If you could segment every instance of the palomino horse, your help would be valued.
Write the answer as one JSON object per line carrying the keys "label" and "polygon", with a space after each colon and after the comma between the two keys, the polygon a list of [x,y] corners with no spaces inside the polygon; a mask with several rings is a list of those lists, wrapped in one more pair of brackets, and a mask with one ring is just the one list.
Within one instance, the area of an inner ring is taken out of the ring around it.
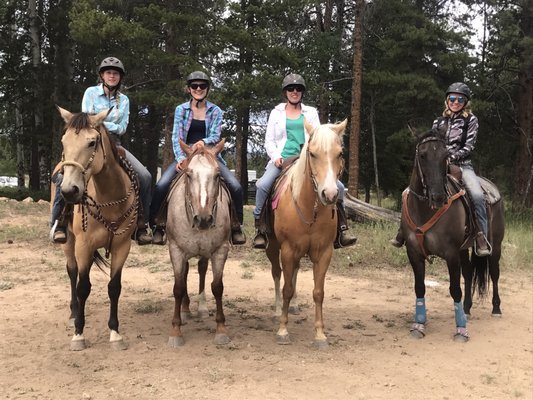
{"label": "palomino horse", "polygon": [[83,332],[85,324],[85,304],[91,290],[90,270],[94,261],[100,266],[109,264],[98,253],[97,249],[106,248],[106,256],[111,255],[110,272],[110,281],[108,285],[108,293],[110,301],[110,313],[108,322],[111,346],[115,349],[125,349],[126,345],[118,331],[118,302],[121,291],[121,277],[122,269],[130,250],[131,236],[136,227],[139,199],[137,181],[131,168],[126,172],[103,124],[109,110],[105,110],[95,115],[83,113],[73,114],[68,111],[58,107],[61,115],[66,123],[65,132],[62,138],[63,158],[59,166],[63,171],[63,180],[61,186],[61,192],[67,203],[77,204],[69,230],[67,243],[62,246],[67,259],[67,269],[71,284],[71,319],[74,319],[75,333],[71,342],[71,350],[81,350],[86,348]]}
{"label": "palomino horse", "polygon": [[[492,209],[489,214],[489,238],[492,245],[492,255],[487,257],[478,257],[473,250],[469,260],[469,247],[473,245],[472,233],[466,209],[465,191],[459,187],[456,180],[448,174],[447,151],[444,131],[432,130],[418,136],[414,166],[409,186],[404,192],[402,210],[401,229],[406,242],[407,253],[414,273],[416,299],[415,322],[411,328],[411,336],[421,338],[425,336],[426,313],[425,298],[425,262],[431,254],[446,260],[450,279],[449,291],[454,303],[456,328],[454,340],[466,342],[469,337],[466,327],[467,319],[465,313],[469,314],[472,303],[472,279],[479,289],[479,295],[484,296],[489,272],[493,285],[493,315],[501,315],[498,292],[499,262],[504,231],[503,207],[501,199],[492,205]],[[462,271],[465,282],[465,304],[463,309],[460,282]]]}
{"label": "palomino horse", "polygon": [[181,330],[183,316],[181,312],[188,311],[189,300],[187,292],[188,260],[193,257],[199,256],[200,300],[204,299],[199,308],[199,313],[206,312],[204,286],[208,260],[211,260],[213,279],[211,287],[216,303],[216,329],[214,341],[217,345],[228,344],[230,340],[226,331],[222,300],[223,290],[223,272],[230,246],[231,223],[229,194],[223,186],[216,157],[225,145],[223,140],[214,147],[193,150],[180,140],[180,145],[187,156],[185,171],[173,187],[169,196],[168,204],[167,233],[169,241],[169,250],[175,277],[174,289],[175,305],[168,345],[172,347],[179,347],[185,343]]}
{"label": "palomino horse", "polygon": [[338,197],[337,180],[343,169],[342,148],[342,137],[347,123],[346,119],[343,123],[322,125],[314,129],[306,123],[306,130],[310,133],[299,158],[290,168],[284,186],[280,189],[279,202],[274,211],[273,233],[269,233],[269,242],[266,253],[271,263],[276,293],[276,307],[278,309],[280,281],[282,268],[284,278],[283,301],[277,338],[278,344],[289,344],[290,340],[287,328],[289,307],[290,302],[295,292],[296,277],[298,272],[300,259],[307,254],[313,264],[314,284],[313,297],[315,305],[315,344],[319,347],[328,347],[324,328],[322,306],[323,302],[325,277],[332,255],[337,226],[336,203]]}

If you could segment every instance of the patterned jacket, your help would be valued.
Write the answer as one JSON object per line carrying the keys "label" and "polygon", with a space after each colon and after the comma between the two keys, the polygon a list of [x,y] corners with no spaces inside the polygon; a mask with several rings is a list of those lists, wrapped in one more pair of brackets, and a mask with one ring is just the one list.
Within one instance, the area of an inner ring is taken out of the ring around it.
{"label": "patterned jacket", "polygon": [[471,113],[468,117],[459,116],[449,117],[438,117],[433,123],[433,129],[443,128],[447,123],[446,138],[447,146],[450,157],[450,161],[459,165],[466,164],[471,164],[471,154],[475,147],[479,125],[477,117]]}

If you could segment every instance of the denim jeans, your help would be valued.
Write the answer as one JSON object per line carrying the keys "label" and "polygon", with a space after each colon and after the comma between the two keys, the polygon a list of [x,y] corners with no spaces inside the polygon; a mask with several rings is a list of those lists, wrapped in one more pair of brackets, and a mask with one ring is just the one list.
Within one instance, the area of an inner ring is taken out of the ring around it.
{"label": "denim jeans", "polygon": [[[281,169],[275,166],[271,161],[267,166],[265,172],[261,177],[256,183],[256,205],[253,212],[255,219],[259,219],[263,208],[267,198],[274,183],[276,179],[281,173]],[[338,199],[343,204],[344,192],[344,187],[343,183],[339,180],[337,180],[337,187],[339,192]]]}
{"label": "denim jeans", "polygon": [[479,179],[474,171],[472,166],[467,164],[468,165],[461,165],[462,175],[462,179],[469,195],[474,205],[476,216],[479,227],[486,237],[488,233],[488,226],[485,199],[483,191],[480,184]]}
{"label": "denim jeans", "polygon": [[[167,195],[173,179],[178,173],[176,170],[177,161],[173,161],[164,172],[155,186],[150,211],[151,219],[150,223],[152,227],[156,225],[155,219]],[[221,175],[225,182],[229,190],[236,213],[240,224],[243,224],[243,191],[239,182],[221,159],[217,158],[218,163]]]}
{"label": "denim jeans", "polygon": [[[137,174],[139,180],[140,198],[143,208],[145,223],[148,223],[149,217],[151,198],[151,183],[152,179],[151,175],[144,165],[137,160],[130,152],[126,150],[126,158],[130,163]],[[51,226],[57,218],[58,219],[62,212],[65,205],[65,202],[61,193],[61,184],[64,176],[59,172],[55,175],[56,192],[51,213]]]}

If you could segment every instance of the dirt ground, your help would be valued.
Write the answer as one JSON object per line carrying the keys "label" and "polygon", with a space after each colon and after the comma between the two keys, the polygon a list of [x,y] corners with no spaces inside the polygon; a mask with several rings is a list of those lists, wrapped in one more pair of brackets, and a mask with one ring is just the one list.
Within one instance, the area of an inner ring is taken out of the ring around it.
{"label": "dirt ground", "polygon": [[[506,273],[503,260],[501,283],[503,319],[490,318],[490,301],[475,303],[469,328],[471,339],[467,344],[452,341],[454,330],[453,302],[448,294],[446,275],[430,276],[426,299],[428,310],[427,336],[419,341],[408,335],[414,309],[411,270],[358,268],[342,275],[330,270],[327,277],[324,313],[330,348],[320,351],[312,345],[314,312],[312,297],[312,272],[305,261],[298,283],[300,315],[290,315],[289,324],[292,344],[283,347],[275,343],[276,323],[272,320],[274,294],[271,276],[263,255],[249,248],[232,250],[226,266],[224,301],[226,318],[232,344],[220,347],[214,345],[214,316],[201,320],[194,318],[184,326],[185,346],[175,350],[166,347],[173,309],[172,285],[173,280],[167,247],[134,245],[123,274],[123,288],[119,306],[120,330],[128,345],[126,351],[111,351],[108,341],[107,317],[109,312],[106,285],[109,278],[95,267],[91,273],[92,291],[88,301],[85,334],[90,346],[82,352],[70,352],[69,343],[74,329],[67,327],[69,288],[62,251],[46,241],[47,205],[35,205],[32,213],[19,215],[15,206],[0,214],[0,233],[20,227],[20,233],[0,242],[0,399],[168,399],[172,398],[209,399],[533,399],[533,280],[530,272]],[[189,288],[196,288],[197,274],[191,269]],[[210,311],[214,309],[212,294],[208,293]],[[358,247],[371,238],[360,237]]]}

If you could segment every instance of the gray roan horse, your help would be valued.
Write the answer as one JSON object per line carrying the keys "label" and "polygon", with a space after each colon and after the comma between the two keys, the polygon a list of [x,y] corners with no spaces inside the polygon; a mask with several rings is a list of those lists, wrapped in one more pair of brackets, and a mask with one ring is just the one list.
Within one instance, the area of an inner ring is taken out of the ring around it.
{"label": "gray roan horse", "polygon": [[[492,245],[492,255],[487,257],[478,257],[473,250],[469,260],[469,249],[473,243],[468,215],[465,206],[466,196],[453,177],[448,174],[447,151],[445,140],[445,132],[433,130],[417,136],[416,156],[410,183],[403,196],[401,227],[406,242],[407,252],[414,273],[416,298],[415,321],[411,329],[411,336],[421,338],[425,336],[426,313],[425,300],[425,262],[431,254],[446,260],[450,279],[449,291],[454,302],[456,327],[454,341],[467,341],[469,337],[466,327],[467,319],[465,313],[469,315],[472,304],[472,288],[478,288],[478,295],[482,296],[486,294],[489,273],[493,284],[492,314],[496,316],[501,315],[500,300],[498,293],[499,262],[504,231],[503,203],[501,199],[492,204],[489,210],[489,239]],[[460,288],[461,270],[465,281],[465,301],[463,310],[461,286]]]}
{"label": "gray roan horse", "polygon": [[132,234],[136,228],[139,200],[137,180],[131,167],[124,169],[116,148],[112,143],[103,122],[108,113],[107,109],[93,116],[85,113],[73,114],[66,110],[58,108],[66,124],[65,132],[62,138],[63,158],[58,167],[63,170],[63,180],[61,186],[61,193],[67,203],[77,204],[70,226],[66,244],[62,245],[67,261],[67,269],[71,285],[71,320],[74,319],[75,333],[71,342],[71,350],[84,350],[86,346],[83,334],[85,323],[85,305],[92,288],[89,277],[91,267],[94,261],[100,268],[110,264],[96,251],[100,248],[106,248],[106,256],[111,256],[110,279],[108,286],[108,293],[110,301],[110,311],[108,323],[111,346],[115,349],[125,349],[126,345],[118,331],[118,302],[121,291],[121,277],[122,269],[130,250]]}
{"label": "gray roan horse", "polygon": [[182,321],[188,311],[189,299],[187,292],[187,278],[189,267],[188,259],[199,256],[200,298],[205,298],[204,288],[208,259],[210,259],[213,275],[211,287],[216,303],[216,329],[214,341],[217,345],[228,344],[230,340],[226,331],[222,300],[223,292],[223,272],[230,245],[231,222],[230,215],[230,197],[222,183],[216,157],[225,145],[223,140],[214,147],[193,150],[180,140],[180,145],[187,156],[185,171],[170,191],[168,203],[167,232],[169,243],[169,249],[175,277],[174,289],[175,305],[168,345],[172,347],[182,346],[185,342],[181,331]]}

